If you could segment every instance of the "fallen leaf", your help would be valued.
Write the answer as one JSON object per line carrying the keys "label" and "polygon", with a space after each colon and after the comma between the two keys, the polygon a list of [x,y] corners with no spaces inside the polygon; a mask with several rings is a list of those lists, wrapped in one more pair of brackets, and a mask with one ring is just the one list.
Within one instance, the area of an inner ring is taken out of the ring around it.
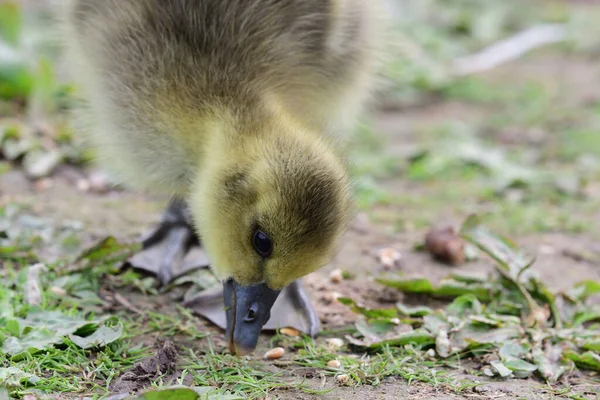
{"label": "fallen leaf", "polygon": [[78,346],[84,349],[87,349],[95,347],[103,347],[121,338],[123,331],[123,325],[120,321],[115,325],[109,327],[106,323],[100,327],[91,335],[84,337],[73,335],[69,335],[69,339]]}
{"label": "fallen leaf", "polygon": [[588,351],[584,353],[578,353],[571,351],[567,351],[562,355],[567,359],[572,360],[578,367],[589,370],[600,371],[600,356],[597,352]]}
{"label": "fallen leaf", "polygon": [[440,329],[436,337],[435,343],[436,349],[437,354],[442,358],[446,358],[450,356],[452,349],[450,341],[448,337],[448,333],[445,329]]}
{"label": "fallen leaf", "polygon": [[569,297],[580,301],[585,301],[589,297],[596,294],[600,293],[600,282],[591,280],[586,280],[576,284],[572,289],[568,291]]}
{"label": "fallen leaf", "polygon": [[525,378],[529,376],[539,368],[535,365],[520,359],[516,358],[511,358],[503,361],[504,365],[513,372],[514,376],[518,378]]}
{"label": "fallen leaf", "polygon": [[209,387],[192,388],[180,387],[172,387],[170,388],[147,392],[135,398],[137,400],[243,400],[243,397],[229,394],[220,394],[215,388]]}
{"label": "fallen leaf", "polygon": [[418,345],[435,344],[435,336],[423,329],[419,329],[413,330],[411,326],[403,324],[399,325],[386,321],[371,321],[359,320],[356,324],[357,329],[365,337],[361,340],[348,335],[346,337],[349,343],[357,347],[362,348],[376,349],[388,346],[401,346],[413,343]]}
{"label": "fallen leaf", "polygon": [[29,267],[27,270],[27,280],[25,286],[25,297],[27,304],[34,306],[41,304],[42,300],[42,291],[40,281],[40,274],[47,269],[43,264],[39,263]]}
{"label": "fallen leaf", "polygon": [[345,297],[341,297],[337,299],[340,303],[345,305],[349,307],[352,311],[356,313],[361,314],[368,318],[393,318],[398,316],[398,309],[372,309],[362,306],[358,304],[353,300]]}
{"label": "fallen leaf", "polygon": [[493,360],[490,364],[493,370],[495,370],[501,377],[505,378],[509,377],[513,375],[512,371],[504,365],[501,361],[497,360]]}
{"label": "fallen leaf", "polygon": [[0,385],[7,387],[20,387],[24,383],[34,384],[40,380],[37,376],[23,371],[16,367],[9,367],[7,368],[0,368]]}
{"label": "fallen leaf", "polygon": [[[538,372],[542,378],[552,384],[558,381],[563,374],[567,371],[567,367],[559,364],[560,357],[552,357],[550,353],[552,352],[554,346],[549,346],[546,352],[539,348],[532,350],[533,360],[534,364],[538,367]],[[561,346],[556,346],[557,354],[562,354]]]}
{"label": "fallen leaf", "polygon": [[397,303],[396,306],[400,315],[404,316],[413,317],[422,317],[429,314],[433,313],[433,309],[425,306],[417,306],[413,307],[407,306],[401,303]]}

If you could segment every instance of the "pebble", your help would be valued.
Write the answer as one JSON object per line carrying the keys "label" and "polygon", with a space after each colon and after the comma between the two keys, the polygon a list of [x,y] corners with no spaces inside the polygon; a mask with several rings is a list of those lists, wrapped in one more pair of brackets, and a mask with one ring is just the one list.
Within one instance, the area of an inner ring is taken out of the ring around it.
{"label": "pebble", "polygon": [[327,304],[331,304],[337,302],[338,299],[343,296],[342,294],[338,292],[333,291],[324,295],[323,299]]}
{"label": "pebble", "polygon": [[338,268],[332,271],[331,272],[329,276],[332,283],[338,283],[342,282],[343,278],[343,274],[342,270]]}
{"label": "pebble", "polygon": [[397,267],[401,259],[401,253],[393,248],[385,248],[380,250],[379,255],[379,260],[385,269],[393,269]]}
{"label": "pebble", "polygon": [[285,351],[282,347],[278,347],[270,350],[265,353],[264,358],[264,359],[268,359],[273,360],[279,359],[284,356]]}
{"label": "pebble", "polygon": [[341,384],[345,384],[349,382],[349,378],[350,379],[348,375],[339,375],[337,376],[336,377],[336,381]]}
{"label": "pebble", "polygon": [[90,184],[88,180],[86,179],[79,179],[76,184],[78,190],[81,191],[86,192],[90,190]]}
{"label": "pebble", "polygon": [[344,344],[343,340],[339,338],[331,338],[326,340],[326,343],[328,348],[331,352],[335,352],[339,350]]}

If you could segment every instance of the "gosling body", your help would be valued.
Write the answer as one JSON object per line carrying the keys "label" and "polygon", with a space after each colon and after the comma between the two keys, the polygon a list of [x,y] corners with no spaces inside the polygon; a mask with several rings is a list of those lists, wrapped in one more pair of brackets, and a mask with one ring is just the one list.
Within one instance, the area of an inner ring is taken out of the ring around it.
{"label": "gosling body", "polygon": [[[188,206],[191,216],[189,226],[201,239],[215,273],[222,281],[234,311],[227,320],[234,351],[252,350],[258,333],[254,327],[248,339],[236,340],[236,318],[243,318],[261,297],[271,299],[252,312],[260,329],[270,317],[270,309],[280,290],[327,263],[352,216],[350,189],[342,158],[337,152],[339,135],[351,128],[372,90],[377,62],[378,24],[377,2],[348,0],[68,0],[65,18],[69,52],[85,105],[80,111],[79,121],[103,163],[123,184],[145,190],[167,193]],[[245,304],[235,300],[248,297]]]}

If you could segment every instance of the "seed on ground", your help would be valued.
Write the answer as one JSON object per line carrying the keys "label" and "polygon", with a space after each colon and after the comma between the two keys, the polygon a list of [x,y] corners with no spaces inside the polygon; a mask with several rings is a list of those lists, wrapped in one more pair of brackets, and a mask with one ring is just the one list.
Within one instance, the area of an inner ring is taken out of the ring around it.
{"label": "seed on ground", "polygon": [[285,351],[282,347],[278,347],[270,350],[265,353],[264,358],[272,360],[279,359],[284,356]]}

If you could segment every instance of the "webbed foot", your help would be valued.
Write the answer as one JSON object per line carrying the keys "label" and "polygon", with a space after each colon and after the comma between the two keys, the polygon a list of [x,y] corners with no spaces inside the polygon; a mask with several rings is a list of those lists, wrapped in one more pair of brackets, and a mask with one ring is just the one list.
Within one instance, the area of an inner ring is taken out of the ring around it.
{"label": "webbed foot", "polygon": [[158,277],[162,285],[166,285],[181,276],[195,270],[209,267],[209,262],[200,245],[200,241],[191,223],[190,217],[184,202],[176,199],[170,202],[159,225],[142,241],[143,249],[130,258],[128,262],[132,267],[148,272]]}

